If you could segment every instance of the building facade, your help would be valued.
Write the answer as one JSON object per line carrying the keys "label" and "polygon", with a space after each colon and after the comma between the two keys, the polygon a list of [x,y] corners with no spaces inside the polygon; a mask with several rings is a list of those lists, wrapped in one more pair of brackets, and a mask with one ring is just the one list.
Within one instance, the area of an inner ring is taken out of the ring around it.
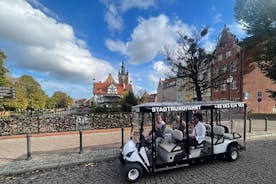
{"label": "building facade", "polygon": [[227,100],[240,101],[247,102],[249,112],[272,112],[275,107],[275,102],[269,95],[266,91],[269,89],[276,90],[276,85],[269,79],[265,77],[258,67],[252,56],[251,51],[241,47],[239,42],[237,38],[232,34],[230,32],[228,28],[224,27],[221,33],[221,35],[214,54],[215,58],[212,62],[211,74],[212,78],[211,85],[211,100]]}
{"label": "building facade", "polygon": [[128,77],[128,71],[125,70],[125,66],[123,61],[120,71],[118,73],[118,78],[119,82],[117,83],[114,79],[111,74],[110,74],[104,82],[94,82],[93,93],[94,97],[94,101],[99,105],[109,108],[115,107],[119,107],[119,104],[121,96],[127,92],[131,91],[132,90],[132,86],[133,85],[129,84]]}

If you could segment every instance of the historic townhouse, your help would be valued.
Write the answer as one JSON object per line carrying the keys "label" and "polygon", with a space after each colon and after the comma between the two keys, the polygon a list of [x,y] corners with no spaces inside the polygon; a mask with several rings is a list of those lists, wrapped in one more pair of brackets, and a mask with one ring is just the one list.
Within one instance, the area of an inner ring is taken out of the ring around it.
{"label": "historic townhouse", "polygon": [[119,84],[114,79],[111,74],[110,74],[104,82],[94,82],[94,90],[93,88],[94,99],[98,105],[105,106],[105,107],[110,108],[115,105],[116,106],[120,105],[119,104],[120,98],[123,94],[132,90],[132,86],[133,85],[129,84],[128,71],[125,70],[125,66],[122,62],[121,69],[118,73]]}
{"label": "historic townhouse", "polygon": [[212,62],[212,66],[211,73],[212,78],[211,99],[214,100],[226,100],[243,101],[248,103],[248,112],[273,112],[275,107],[275,102],[269,95],[266,91],[269,89],[276,90],[276,85],[269,79],[265,77],[258,67],[255,61],[253,60],[251,51],[242,47],[235,36],[230,33],[229,29],[225,27],[222,31],[219,41],[215,50],[215,58]]}

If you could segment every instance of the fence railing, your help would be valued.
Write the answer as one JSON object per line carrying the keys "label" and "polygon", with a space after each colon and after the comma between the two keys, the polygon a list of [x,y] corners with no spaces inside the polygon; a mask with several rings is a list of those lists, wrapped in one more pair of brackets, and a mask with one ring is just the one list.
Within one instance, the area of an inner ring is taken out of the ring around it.
{"label": "fence railing", "polygon": [[[119,144],[121,149],[122,148],[124,144],[125,136],[126,132],[125,134],[126,129],[122,128],[117,132],[116,136],[113,136],[113,141],[112,147],[116,147],[116,144],[113,143],[119,143],[117,147],[119,148]],[[26,133],[26,160],[31,160],[32,158],[32,134],[28,133],[27,135]],[[79,130],[78,135],[79,133],[78,140],[79,144],[78,147],[79,149],[78,153],[81,154],[83,153],[86,148],[84,142],[84,138],[83,140],[84,135],[82,130]],[[104,147],[105,143],[100,141],[97,146],[99,146]],[[127,133],[128,137],[130,135],[129,133],[131,132],[127,131],[128,134]],[[47,146],[46,139],[45,141],[45,142]],[[62,146],[59,148],[62,149]],[[94,140],[90,140],[90,142],[92,141]],[[72,142],[76,142],[76,139],[75,141]],[[122,142],[117,142],[120,141]],[[122,137],[119,137],[120,136]]]}

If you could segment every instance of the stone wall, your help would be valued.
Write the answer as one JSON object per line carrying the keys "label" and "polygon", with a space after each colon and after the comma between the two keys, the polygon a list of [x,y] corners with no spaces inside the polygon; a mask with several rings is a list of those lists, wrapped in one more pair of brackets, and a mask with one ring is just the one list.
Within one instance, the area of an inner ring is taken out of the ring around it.
{"label": "stone wall", "polygon": [[131,127],[132,115],[131,113],[101,113],[99,114],[73,115],[59,116],[49,116],[27,117],[16,117],[10,118],[0,119],[0,136],[9,135],[13,135],[31,133],[40,133],[55,132],[74,131],[82,129],[82,130],[99,129],[112,128]]}

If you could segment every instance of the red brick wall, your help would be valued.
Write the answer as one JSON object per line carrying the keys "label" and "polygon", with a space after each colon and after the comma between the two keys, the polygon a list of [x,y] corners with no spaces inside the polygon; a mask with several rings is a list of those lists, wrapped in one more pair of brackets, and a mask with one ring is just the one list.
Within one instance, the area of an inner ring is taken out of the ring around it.
{"label": "red brick wall", "polygon": [[[248,105],[248,112],[258,112],[258,104],[259,106],[259,112],[272,112],[272,111],[275,106],[275,101],[271,98],[270,98],[268,93],[266,91],[267,89],[276,90],[276,84],[273,84],[271,80],[264,76],[264,75],[250,56],[252,54],[248,51],[246,51],[244,61],[245,67],[244,65],[243,86],[243,92],[247,92],[251,95],[250,96],[248,100],[244,100]],[[258,98],[258,92],[262,92],[262,100],[259,104],[257,100]]]}

